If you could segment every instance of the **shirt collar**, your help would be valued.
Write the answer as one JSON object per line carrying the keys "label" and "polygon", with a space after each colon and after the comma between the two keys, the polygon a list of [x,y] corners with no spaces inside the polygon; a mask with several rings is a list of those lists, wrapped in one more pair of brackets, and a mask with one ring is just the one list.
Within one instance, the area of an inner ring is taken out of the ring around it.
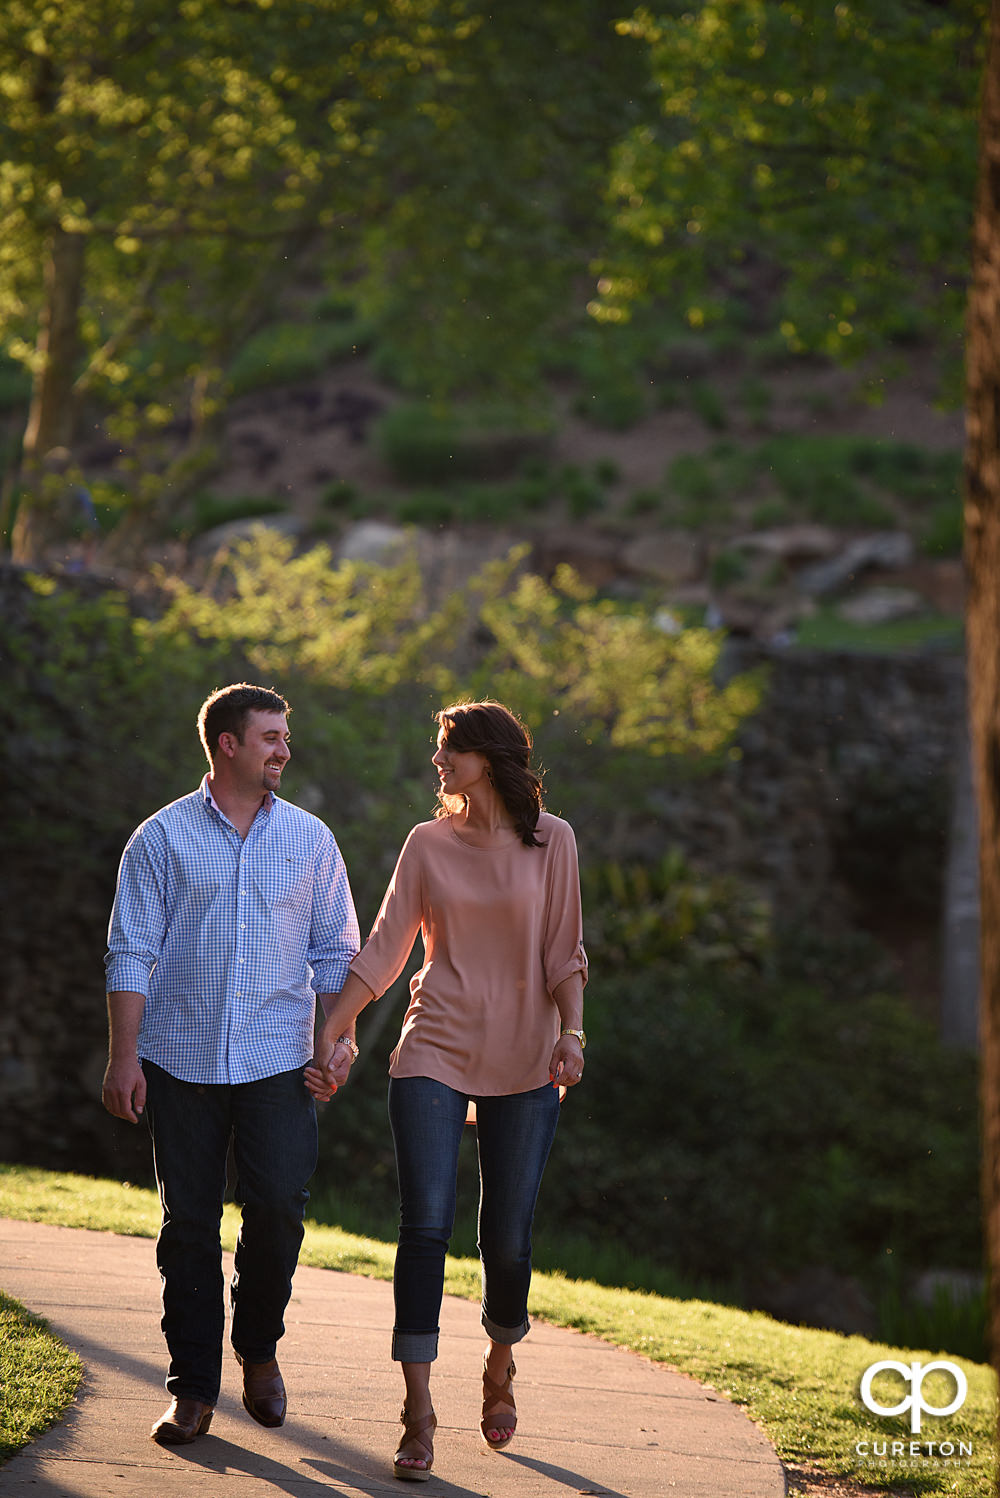
{"label": "shirt collar", "polygon": [[[218,805],[212,793],[209,774],[205,773],[200,787],[206,807],[210,808],[228,822],[228,818]],[[267,812],[271,811],[277,799],[273,792],[267,790],[265,801],[261,804]]]}

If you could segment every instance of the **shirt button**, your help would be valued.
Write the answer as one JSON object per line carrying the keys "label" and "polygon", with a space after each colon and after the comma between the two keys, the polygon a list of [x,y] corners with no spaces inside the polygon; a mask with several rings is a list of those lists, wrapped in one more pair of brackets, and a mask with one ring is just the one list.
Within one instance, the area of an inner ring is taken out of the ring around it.
{"label": "shirt button", "polygon": [[240,957],[239,960],[240,963],[242,963],[246,960],[242,957]]}

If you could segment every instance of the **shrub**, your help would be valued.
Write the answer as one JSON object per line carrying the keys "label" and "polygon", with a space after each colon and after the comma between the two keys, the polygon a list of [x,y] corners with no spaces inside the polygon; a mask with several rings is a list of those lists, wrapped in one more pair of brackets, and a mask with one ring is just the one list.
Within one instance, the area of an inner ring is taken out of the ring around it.
{"label": "shrub", "polygon": [[576,413],[596,425],[615,431],[629,430],[641,420],[646,410],[646,394],[634,375],[608,373],[597,379],[591,379],[573,404]]}
{"label": "shrub", "polygon": [[978,1221],[967,1205],[977,1194],[976,1058],[942,1047],[932,1029],[901,998],[855,985],[806,985],[784,971],[781,947],[770,938],[762,910],[736,886],[698,878],[677,859],[671,871],[605,870],[602,889],[587,891],[588,952],[602,982],[587,999],[590,1085],[574,1116],[571,1150],[577,1168],[558,1175],[564,1220],[612,1221],[633,1251],[662,1257],[683,1275],[707,1274],[726,1284],[739,1276],[747,1290],[766,1272],[824,1264],[877,1285],[887,1251],[912,1268],[934,1265],[976,1269],[981,1251]]}
{"label": "shrub", "polygon": [[566,485],[566,496],[570,515],[575,519],[582,519],[603,507],[605,503],[604,495],[598,484],[581,477]]}
{"label": "shrub", "polygon": [[31,391],[31,375],[22,365],[13,360],[0,356],[0,412],[14,411],[27,406]]}
{"label": "shrub", "polygon": [[692,407],[705,424],[714,430],[725,430],[730,424],[724,401],[718,391],[705,381],[696,381],[691,385],[689,397]]}
{"label": "shrub", "polygon": [[457,509],[456,500],[437,491],[421,489],[413,493],[400,502],[397,512],[398,519],[406,524],[436,527],[450,524],[455,520]]}
{"label": "shrub", "polygon": [[332,482],[325,487],[321,495],[321,504],[327,508],[338,510],[351,508],[359,495],[355,485],[344,479],[339,479]]}
{"label": "shrub", "polygon": [[662,495],[656,489],[648,488],[642,488],[633,492],[626,505],[626,514],[638,516],[651,514],[662,505]]}
{"label": "shrub", "polygon": [[710,459],[693,454],[681,454],[672,461],[668,469],[667,478],[670,488],[683,499],[699,503],[714,500],[719,497],[721,490],[720,479]]}
{"label": "shrub", "polygon": [[355,351],[365,341],[362,325],[344,321],[340,317],[327,321],[318,319],[305,322],[276,322],[262,329],[250,338],[233,360],[227,373],[229,387],[234,396],[270,386],[317,377],[329,364]]}
{"label": "shrub", "polygon": [[754,426],[761,427],[765,426],[773,406],[773,395],[770,388],[762,381],[751,376],[743,380],[740,387],[739,398],[749,419]]}
{"label": "shrub", "polygon": [[735,549],[723,549],[713,558],[710,568],[710,580],[715,587],[724,588],[745,579],[748,569],[746,556],[740,551]]}
{"label": "shrub", "polygon": [[277,514],[286,508],[275,498],[261,495],[219,496],[207,491],[200,491],[193,496],[181,512],[174,516],[173,526],[176,534],[187,537],[193,537],[230,522]]}
{"label": "shrub", "polygon": [[924,526],[920,540],[921,549],[929,556],[960,556],[963,548],[964,534],[963,509],[961,503],[954,499],[939,502],[933,509]]}
{"label": "shrub", "polygon": [[432,408],[422,403],[401,405],[381,416],[374,426],[374,440],[384,459],[401,482],[417,484],[437,483],[472,478],[496,478],[515,471],[528,455],[537,454],[548,442],[549,428],[541,422],[532,423],[512,410],[483,408]]}

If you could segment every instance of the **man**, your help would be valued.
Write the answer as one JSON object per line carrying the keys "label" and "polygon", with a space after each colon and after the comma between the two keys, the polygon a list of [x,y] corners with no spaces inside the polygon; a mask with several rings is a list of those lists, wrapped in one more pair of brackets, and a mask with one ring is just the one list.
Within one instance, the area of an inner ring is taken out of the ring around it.
{"label": "man", "polygon": [[[134,1123],[146,1112],[163,1215],[156,1251],[163,1289],[162,1326],[170,1355],[166,1386],[173,1402],[150,1433],[159,1444],[184,1444],[208,1430],[220,1388],[225,1317],[220,1232],[228,1150],[232,1138],[242,1218],[230,1295],[232,1344],[243,1371],[243,1404],[252,1417],[267,1427],[283,1424],[287,1398],[275,1355],[301,1242],[308,1181],[318,1160],[315,1104],[303,1085],[302,1067],[312,1056],[316,994],[324,1004],[341,987],[360,937],[347,874],[334,837],[322,821],[276,796],[290,755],[286,700],[273,691],[242,683],[216,690],[202,706],[197,723],[210,768],[199,789],[161,809],[134,832],[123,854],[110,926],[107,974],[110,1044],[102,1101],[110,1113]],[[356,1051],[352,1032],[340,1051],[343,1081]]]}

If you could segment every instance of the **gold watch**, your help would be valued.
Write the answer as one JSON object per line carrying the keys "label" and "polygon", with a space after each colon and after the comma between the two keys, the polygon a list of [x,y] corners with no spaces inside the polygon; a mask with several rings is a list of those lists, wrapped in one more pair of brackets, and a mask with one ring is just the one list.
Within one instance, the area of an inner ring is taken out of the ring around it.
{"label": "gold watch", "polygon": [[575,1037],[580,1041],[581,1049],[585,1049],[587,1043],[586,1032],[582,1029],[575,1029],[567,1027],[562,1027],[560,1032],[561,1036],[571,1035]]}

